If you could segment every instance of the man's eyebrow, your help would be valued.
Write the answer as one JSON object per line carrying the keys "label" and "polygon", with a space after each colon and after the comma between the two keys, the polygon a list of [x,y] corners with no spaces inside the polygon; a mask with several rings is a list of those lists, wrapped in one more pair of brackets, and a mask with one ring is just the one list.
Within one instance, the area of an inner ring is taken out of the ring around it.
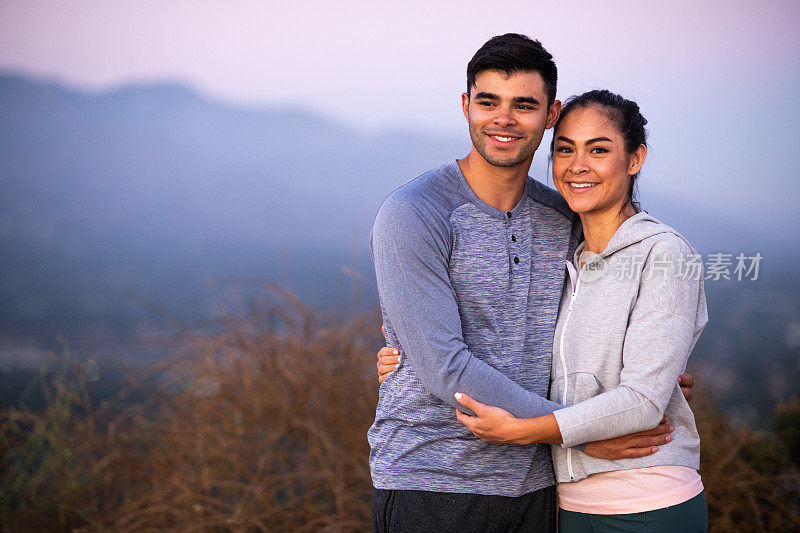
{"label": "man's eyebrow", "polygon": [[[534,105],[538,105],[541,103],[536,98],[527,96],[523,96],[519,97],[512,98],[513,103],[518,104],[522,103],[527,104]],[[493,93],[487,92],[478,92],[475,96],[476,99],[501,100],[499,96]]]}
{"label": "man's eyebrow", "polygon": [[533,105],[538,105],[541,103],[536,98],[532,97],[514,97],[513,102],[518,104],[521,103],[525,103]]}

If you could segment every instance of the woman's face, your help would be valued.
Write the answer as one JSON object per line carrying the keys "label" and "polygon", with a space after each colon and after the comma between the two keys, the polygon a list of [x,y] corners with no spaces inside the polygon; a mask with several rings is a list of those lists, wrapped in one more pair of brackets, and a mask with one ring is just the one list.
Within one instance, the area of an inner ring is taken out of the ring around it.
{"label": "woman's face", "polygon": [[624,140],[616,125],[599,107],[576,108],[562,119],[554,133],[555,141],[552,166],[554,185],[566,200],[572,210],[580,214],[601,213],[620,213],[627,204],[630,176],[638,172],[644,161],[647,149],[642,145],[632,154],[626,153]]}

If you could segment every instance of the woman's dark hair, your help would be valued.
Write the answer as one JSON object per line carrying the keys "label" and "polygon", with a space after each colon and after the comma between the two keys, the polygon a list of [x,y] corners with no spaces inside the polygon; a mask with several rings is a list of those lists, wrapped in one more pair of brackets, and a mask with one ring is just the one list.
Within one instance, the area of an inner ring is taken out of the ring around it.
{"label": "woman's dark hair", "polygon": [[[623,138],[625,145],[625,150],[628,155],[633,154],[640,145],[648,146],[646,141],[648,133],[645,127],[647,121],[642,115],[637,103],[607,90],[592,90],[576,96],[571,97],[564,103],[559,118],[554,127],[554,135],[550,150],[550,157],[552,159],[556,132],[562,120],[571,112],[577,109],[596,107],[612,120]],[[636,199],[636,184],[639,174],[638,172],[631,176],[628,192],[628,201],[637,212],[641,211],[639,203]]]}
{"label": "woman's dark hair", "polygon": [[517,72],[531,71],[539,73],[544,81],[548,99],[548,109],[555,101],[557,78],[557,70],[551,54],[545,50],[539,41],[531,39],[524,35],[513,33],[509,33],[502,35],[496,36],[487,41],[475,54],[467,66],[467,95],[475,84],[475,79],[479,73],[488,70],[495,70],[503,72],[509,76]]}

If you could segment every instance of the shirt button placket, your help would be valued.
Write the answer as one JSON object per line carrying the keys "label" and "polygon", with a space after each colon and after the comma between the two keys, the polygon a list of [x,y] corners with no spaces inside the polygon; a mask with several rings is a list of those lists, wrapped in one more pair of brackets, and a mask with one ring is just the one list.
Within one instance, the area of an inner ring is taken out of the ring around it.
{"label": "shirt button placket", "polygon": [[[520,259],[516,252],[516,245],[513,245],[509,248],[512,255],[512,260],[515,265],[517,265],[520,263]],[[510,239],[512,243],[516,243],[517,241],[516,235],[514,234],[512,228],[512,231]],[[510,225],[511,221],[512,213],[507,211],[507,219],[506,223]]]}

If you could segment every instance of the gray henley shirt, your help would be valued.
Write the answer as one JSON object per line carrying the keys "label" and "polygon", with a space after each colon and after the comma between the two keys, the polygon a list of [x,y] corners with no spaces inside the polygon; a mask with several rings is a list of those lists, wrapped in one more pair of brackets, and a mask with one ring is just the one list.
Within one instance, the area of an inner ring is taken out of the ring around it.
{"label": "gray henley shirt", "polygon": [[557,192],[527,177],[523,197],[508,214],[481,201],[468,185],[455,160],[415,178],[393,192],[381,205],[372,230],[371,247],[388,345],[398,347],[403,361],[381,386],[375,421],[368,433],[372,479],[375,488],[518,496],[554,484],[548,444],[521,446],[483,443],[456,419],[454,392],[461,391],[484,403],[501,407],[520,417],[538,417],[563,407],[547,400],[554,330],[564,278],[564,261],[574,250],[578,241],[572,212]]}

